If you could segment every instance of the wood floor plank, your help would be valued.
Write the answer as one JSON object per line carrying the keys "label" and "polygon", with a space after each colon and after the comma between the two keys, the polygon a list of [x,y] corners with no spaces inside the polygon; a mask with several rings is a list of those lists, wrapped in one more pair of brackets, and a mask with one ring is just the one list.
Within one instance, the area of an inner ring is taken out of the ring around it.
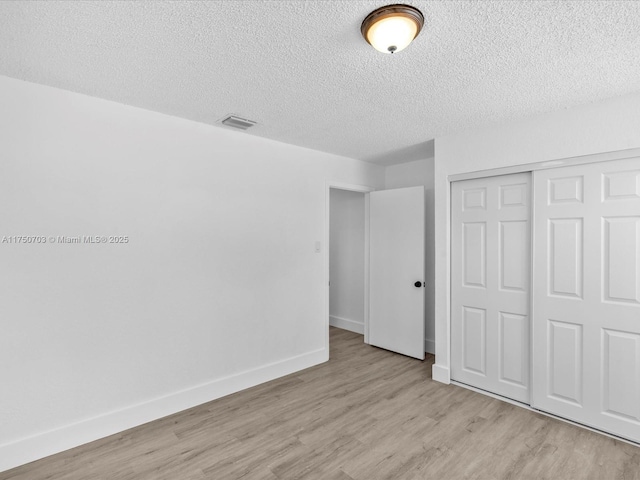
{"label": "wood floor plank", "polygon": [[0,474],[0,480],[270,480],[483,479],[549,479],[640,480],[640,448],[580,428],[456,386],[431,381],[432,355],[423,362],[363,344],[362,336],[331,327],[331,356],[327,363],[288,376]]}

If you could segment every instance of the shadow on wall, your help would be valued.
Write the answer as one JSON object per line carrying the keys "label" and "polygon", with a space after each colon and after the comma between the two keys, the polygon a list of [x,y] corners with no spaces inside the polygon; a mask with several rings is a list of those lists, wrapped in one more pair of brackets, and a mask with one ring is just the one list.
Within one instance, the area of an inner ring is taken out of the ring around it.
{"label": "shadow on wall", "polygon": [[381,154],[361,159],[364,161],[387,166],[395,165],[434,157],[434,140],[427,141],[405,147],[400,149],[389,151]]}

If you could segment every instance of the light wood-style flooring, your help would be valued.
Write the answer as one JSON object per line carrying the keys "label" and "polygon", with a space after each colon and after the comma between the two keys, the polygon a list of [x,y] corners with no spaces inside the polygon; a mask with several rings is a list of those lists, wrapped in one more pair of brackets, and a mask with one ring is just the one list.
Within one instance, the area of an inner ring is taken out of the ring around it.
{"label": "light wood-style flooring", "polygon": [[640,449],[457,386],[441,384],[430,380],[432,357],[422,362],[363,344],[362,335],[331,328],[331,358],[329,362],[68,451],[0,474],[0,480],[142,479],[165,480],[303,479],[340,480],[406,479],[640,479]]}

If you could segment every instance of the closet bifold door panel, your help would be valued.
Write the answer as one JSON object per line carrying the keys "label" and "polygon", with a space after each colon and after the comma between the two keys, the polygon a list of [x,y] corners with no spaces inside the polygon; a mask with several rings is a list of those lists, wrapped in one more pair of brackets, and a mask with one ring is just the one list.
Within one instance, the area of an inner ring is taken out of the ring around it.
{"label": "closet bifold door panel", "polygon": [[640,443],[640,158],[535,171],[534,176],[534,267],[533,290],[532,406],[539,409]]}
{"label": "closet bifold door panel", "polygon": [[451,372],[453,380],[529,404],[530,339],[529,298],[530,294],[531,238],[530,222],[531,210],[530,173],[516,174],[453,182],[451,186]]}

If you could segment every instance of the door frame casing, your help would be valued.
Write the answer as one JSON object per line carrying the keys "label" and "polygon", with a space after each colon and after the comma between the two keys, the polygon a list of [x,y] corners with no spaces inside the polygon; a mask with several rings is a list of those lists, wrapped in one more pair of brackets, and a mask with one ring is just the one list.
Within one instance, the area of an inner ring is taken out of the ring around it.
{"label": "door frame casing", "polygon": [[370,186],[328,181],[325,186],[325,202],[324,255],[323,259],[325,292],[324,299],[325,337],[325,347],[327,352],[329,352],[329,328],[330,306],[330,224],[330,205],[331,189],[350,191],[364,194],[364,316],[363,320],[364,326],[364,342],[368,344],[369,334],[369,236],[369,197],[367,194],[378,189]]}

